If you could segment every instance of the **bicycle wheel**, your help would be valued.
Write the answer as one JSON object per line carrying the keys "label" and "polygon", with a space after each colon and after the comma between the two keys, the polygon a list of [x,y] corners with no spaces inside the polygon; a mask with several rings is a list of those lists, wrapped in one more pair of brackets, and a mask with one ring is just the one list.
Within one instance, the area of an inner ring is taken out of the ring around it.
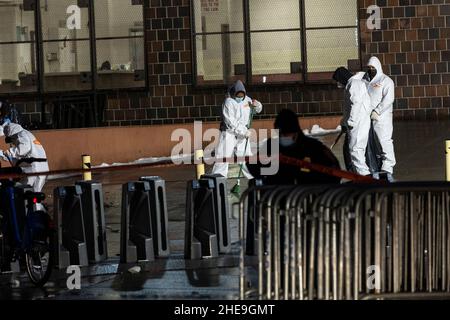
{"label": "bicycle wheel", "polygon": [[39,287],[44,286],[49,279],[54,265],[52,240],[52,236],[48,235],[45,239],[33,240],[31,248],[25,254],[26,266],[28,275],[33,284]]}
{"label": "bicycle wheel", "polygon": [[53,247],[54,239],[53,230],[50,226],[50,218],[44,211],[38,211],[33,213],[29,214],[27,224],[28,230],[26,243],[28,243],[27,248],[25,251],[25,256],[27,272],[32,283],[39,287],[44,286],[50,277],[54,262],[53,264],[54,245]]}

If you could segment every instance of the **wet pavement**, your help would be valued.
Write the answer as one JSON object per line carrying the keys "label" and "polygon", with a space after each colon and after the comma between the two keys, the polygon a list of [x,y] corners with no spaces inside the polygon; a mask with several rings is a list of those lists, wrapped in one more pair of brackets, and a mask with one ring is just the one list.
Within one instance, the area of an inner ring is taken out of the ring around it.
{"label": "wet pavement", "polygon": [[[82,290],[67,290],[65,270],[55,271],[51,280],[43,289],[34,288],[28,281],[25,274],[5,274],[0,276],[0,299],[106,299],[110,300],[125,299],[237,299],[239,282],[238,255],[239,251],[238,232],[238,222],[236,218],[231,219],[232,252],[228,255],[219,258],[199,261],[184,261],[184,229],[186,190],[186,183],[195,177],[195,167],[181,167],[141,169],[130,171],[95,174],[94,179],[102,182],[103,188],[107,229],[108,262],[82,269]],[[135,275],[127,270],[135,265],[119,265],[121,200],[122,183],[138,180],[141,176],[160,176],[166,181],[167,201],[169,216],[169,233],[171,256],[167,259],[159,259],[154,262],[140,264],[143,270]],[[394,138],[397,160],[395,178],[400,181],[443,180],[445,176],[445,164],[444,143],[446,139],[450,139],[450,121],[425,123],[415,122],[401,122],[395,124]],[[49,181],[45,187],[49,207],[52,212],[52,195],[54,187],[73,185],[80,177],[74,177],[60,180]],[[343,138],[333,150],[343,166],[342,148]],[[334,134],[318,138],[328,146],[332,144],[338,135]],[[229,176],[237,176],[239,168],[233,165]],[[235,180],[229,179],[229,190],[234,185]],[[230,203],[236,202],[236,198],[230,195]],[[245,181],[241,189],[245,190]],[[254,270],[250,269],[250,273],[255,274]]]}

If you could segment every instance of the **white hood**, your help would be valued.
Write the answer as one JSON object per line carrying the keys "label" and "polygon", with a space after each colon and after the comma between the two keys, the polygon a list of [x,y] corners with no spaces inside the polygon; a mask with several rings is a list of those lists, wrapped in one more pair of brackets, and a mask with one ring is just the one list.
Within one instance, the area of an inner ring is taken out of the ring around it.
{"label": "white hood", "polygon": [[12,123],[8,123],[10,124],[5,125],[3,129],[4,133],[5,136],[10,137],[11,137],[23,131],[24,130],[22,126],[18,124]]}
{"label": "white hood", "polygon": [[382,67],[382,65],[380,61],[377,57],[374,56],[369,59],[367,66],[373,66],[377,70],[377,74],[373,80],[371,81],[372,83],[375,82],[379,81],[380,79],[384,74]]}

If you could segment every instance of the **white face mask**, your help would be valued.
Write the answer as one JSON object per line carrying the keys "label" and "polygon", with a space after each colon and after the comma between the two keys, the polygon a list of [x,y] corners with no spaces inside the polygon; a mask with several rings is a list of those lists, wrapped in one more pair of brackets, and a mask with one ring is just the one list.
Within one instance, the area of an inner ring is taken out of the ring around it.
{"label": "white face mask", "polygon": [[244,98],[242,97],[235,97],[235,101],[238,103],[240,103],[244,101]]}
{"label": "white face mask", "polygon": [[342,83],[338,82],[337,84],[337,88],[339,89],[343,89],[345,87]]}
{"label": "white face mask", "polygon": [[295,140],[291,137],[281,137],[279,138],[280,144],[283,147],[289,147],[295,144]]}

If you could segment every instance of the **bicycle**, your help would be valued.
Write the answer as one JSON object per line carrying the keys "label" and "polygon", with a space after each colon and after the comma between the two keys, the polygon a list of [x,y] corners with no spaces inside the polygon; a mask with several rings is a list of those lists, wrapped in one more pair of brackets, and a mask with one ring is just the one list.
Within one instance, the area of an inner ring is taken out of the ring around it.
{"label": "bicycle", "polygon": [[[9,266],[13,263],[19,262],[19,265],[24,262],[26,266],[27,273],[31,281],[35,286],[40,287],[44,286],[50,278],[54,263],[54,228],[52,225],[52,220],[42,204],[45,198],[45,193],[36,193],[22,186],[23,194],[18,194],[19,189],[16,181],[3,179],[0,182],[0,272],[9,271]],[[21,168],[0,168],[0,174],[15,173],[22,173]]]}

